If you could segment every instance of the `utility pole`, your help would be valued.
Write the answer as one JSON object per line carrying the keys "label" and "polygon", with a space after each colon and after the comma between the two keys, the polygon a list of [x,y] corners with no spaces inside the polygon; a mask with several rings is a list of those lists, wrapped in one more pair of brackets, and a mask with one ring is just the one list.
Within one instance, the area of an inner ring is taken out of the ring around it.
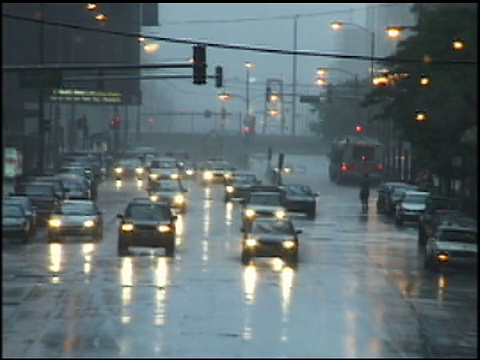
{"label": "utility pole", "polygon": [[[45,145],[45,137],[44,114],[44,88],[42,84],[38,91],[38,100],[39,104],[38,113],[38,132],[39,136],[38,147],[38,157],[37,172],[41,175],[44,171]],[[43,44],[44,34],[44,27],[43,23],[44,19],[44,3],[40,3],[40,13],[41,19],[39,35],[39,62],[42,67],[44,60],[44,48]]]}

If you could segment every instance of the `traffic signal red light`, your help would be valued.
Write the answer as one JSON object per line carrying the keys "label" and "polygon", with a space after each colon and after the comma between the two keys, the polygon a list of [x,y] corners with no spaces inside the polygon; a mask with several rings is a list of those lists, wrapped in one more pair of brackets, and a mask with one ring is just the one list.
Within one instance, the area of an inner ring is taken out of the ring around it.
{"label": "traffic signal red light", "polygon": [[206,58],[206,45],[195,45],[193,48],[193,65],[192,63],[193,71],[193,84],[199,85],[203,85],[207,83],[207,77],[206,73],[207,69]]}
{"label": "traffic signal red light", "polygon": [[358,124],[355,128],[355,131],[358,132],[363,132],[363,126],[359,125]]}

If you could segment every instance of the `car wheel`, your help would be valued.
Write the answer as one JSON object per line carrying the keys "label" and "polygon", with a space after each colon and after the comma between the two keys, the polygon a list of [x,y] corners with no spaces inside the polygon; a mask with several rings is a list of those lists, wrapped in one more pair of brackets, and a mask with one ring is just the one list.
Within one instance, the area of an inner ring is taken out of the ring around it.
{"label": "car wheel", "polygon": [[224,197],[224,202],[226,203],[230,201],[230,198],[227,196]]}
{"label": "car wheel", "polygon": [[25,244],[27,244],[29,242],[30,238],[30,232],[31,231],[27,232],[20,237],[21,242]]}
{"label": "car wheel", "polygon": [[165,247],[165,256],[168,257],[173,258],[175,253],[175,246],[174,239],[171,243],[166,246]]}
{"label": "car wheel", "polygon": [[313,208],[311,211],[310,209],[307,213],[307,218],[311,220],[315,219],[316,215],[316,212]]}
{"label": "car wheel", "polygon": [[248,265],[250,263],[251,255],[247,250],[243,249],[242,250],[241,257],[241,261],[243,265]]}
{"label": "car wheel", "polygon": [[120,256],[124,256],[128,255],[129,251],[128,250],[128,246],[119,240],[117,249],[119,257]]}
{"label": "car wheel", "polygon": [[284,262],[288,265],[293,268],[296,268],[298,264],[298,251],[296,251],[285,255],[284,258]]}

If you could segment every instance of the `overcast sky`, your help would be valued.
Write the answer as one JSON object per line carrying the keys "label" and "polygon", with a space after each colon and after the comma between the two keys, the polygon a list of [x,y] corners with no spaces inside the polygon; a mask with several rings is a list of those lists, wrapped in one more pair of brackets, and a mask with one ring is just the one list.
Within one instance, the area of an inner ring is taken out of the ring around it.
{"label": "overcast sky", "polygon": [[[160,3],[159,8],[160,27],[144,27],[143,32],[151,34],[155,33],[163,37],[180,38],[220,43],[267,47],[277,49],[294,50],[294,16],[297,15],[297,50],[306,50],[328,53],[335,53],[335,36],[329,26],[331,20],[348,20],[365,26],[365,3]],[[250,98],[256,108],[264,108],[265,79],[281,79],[287,85],[285,90],[290,92],[293,75],[293,55],[266,54],[248,50],[240,50],[208,48],[207,53],[208,73],[213,74],[216,65],[222,65],[224,73],[224,87],[228,92],[245,97],[246,91],[246,73],[245,62],[255,62],[255,68],[251,70]],[[210,78],[206,86],[198,86],[184,80],[163,80],[159,83],[150,82],[144,86],[153,100],[161,89],[168,89],[174,109],[199,110],[220,107],[214,80]],[[317,90],[313,85],[315,68],[329,65],[330,59],[321,57],[297,56],[297,93],[310,93]],[[159,53],[144,56],[144,62],[175,61],[192,57],[192,45],[168,43],[162,43]],[[228,102],[229,111],[240,111],[245,108],[245,100],[238,99]],[[170,70],[171,73],[186,73],[186,69]],[[149,101],[149,97],[146,93],[145,101]]]}

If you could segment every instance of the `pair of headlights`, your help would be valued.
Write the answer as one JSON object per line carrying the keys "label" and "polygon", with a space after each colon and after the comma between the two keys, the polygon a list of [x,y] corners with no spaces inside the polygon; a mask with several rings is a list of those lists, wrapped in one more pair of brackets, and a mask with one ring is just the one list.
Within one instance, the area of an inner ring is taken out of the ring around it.
{"label": "pair of headlights", "polygon": [[[59,228],[63,226],[63,223],[61,219],[57,218],[51,218],[48,223],[51,228]],[[95,226],[95,221],[94,221],[90,219],[89,220],[85,220],[82,225],[86,228],[90,228]]]}
{"label": "pair of headlights", "polygon": [[[285,249],[291,249],[295,247],[296,245],[295,241],[290,239],[291,240],[283,240],[282,243],[282,247]],[[258,240],[255,238],[247,238],[245,241],[245,245],[250,248],[255,247],[258,245]]]}
{"label": "pair of headlights", "polygon": [[[121,227],[122,232],[133,232],[135,227],[133,223],[123,223],[122,222]],[[158,225],[157,227],[157,231],[161,233],[166,233],[171,232],[171,226],[167,225]]]}
{"label": "pair of headlights", "polygon": [[[173,202],[176,204],[183,204],[185,200],[184,196],[180,194],[179,195],[175,195],[173,198]],[[159,200],[159,196],[155,194],[154,195],[150,195],[149,199],[151,200],[149,201],[155,202]]]}
{"label": "pair of headlights", "polygon": [[[245,216],[248,218],[252,218],[256,216],[256,211],[253,209],[246,209],[245,212]],[[274,212],[274,216],[279,219],[281,219],[285,217],[286,215],[285,211],[283,210],[278,210]]]}

